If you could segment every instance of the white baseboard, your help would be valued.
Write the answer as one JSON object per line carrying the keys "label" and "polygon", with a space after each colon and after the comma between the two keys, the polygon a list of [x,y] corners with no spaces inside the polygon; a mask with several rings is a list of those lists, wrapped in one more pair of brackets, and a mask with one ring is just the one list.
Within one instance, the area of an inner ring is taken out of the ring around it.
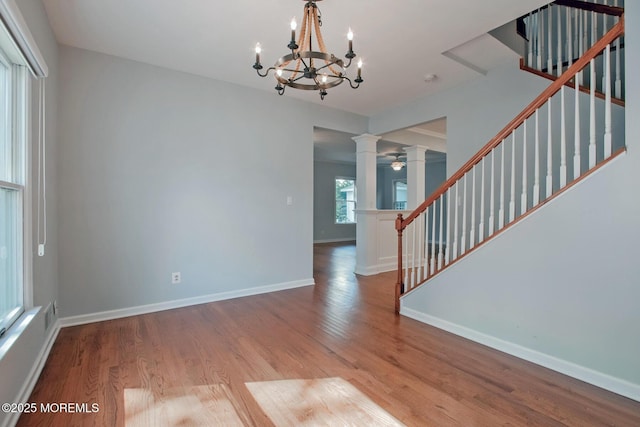
{"label": "white baseboard", "polygon": [[360,266],[356,265],[354,272],[359,275],[368,276],[374,275],[385,272],[392,271],[397,269],[397,262],[392,262],[394,263],[389,263],[379,264],[371,266]]}
{"label": "white baseboard", "polygon": [[121,318],[195,305],[237,298],[313,285],[315,284],[314,278],[306,279],[270,285],[262,286],[195,297],[169,301],[100,312],[59,318],[60,327],[65,327]]}
{"label": "white baseboard", "polygon": [[[50,352],[60,330],[60,323],[58,319],[49,327],[49,332],[45,339],[40,351],[27,377],[24,382],[22,387],[16,398],[16,402],[28,402],[31,394],[37,382],[46,362]],[[5,426],[14,426],[17,424],[20,414],[19,412],[9,414],[9,415],[5,421]]]}
{"label": "white baseboard", "polygon": [[355,242],[356,241],[355,237],[351,238],[346,238],[330,239],[326,239],[314,240],[313,242],[314,244],[329,243],[351,242]]}
{"label": "white baseboard", "polygon": [[640,385],[596,371],[574,363],[512,343],[454,323],[405,307],[401,306],[400,314],[487,346],[569,376],[640,402]]}

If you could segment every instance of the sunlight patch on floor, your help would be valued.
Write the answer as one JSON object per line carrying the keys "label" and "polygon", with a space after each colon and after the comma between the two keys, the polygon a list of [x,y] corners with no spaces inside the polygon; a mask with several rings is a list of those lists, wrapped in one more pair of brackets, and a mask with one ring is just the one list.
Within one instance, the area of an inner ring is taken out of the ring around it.
{"label": "sunlight patch on floor", "polygon": [[229,398],[230,394],[225,385],[208,385],[202,386],[179,388],[168,390],[162,397],[155,397],[150,390],[142,389],[124,389],[125,427],[176,426],[243,426],[244,424],[234,408]]}
{"label": "sunlight patch on floor", "polygon": [[262,409],[276,426],[325,426],[329,425],[350,426],[402,426],[403,424],[377,405],[352,385],[341,378],[328,378],[324,379],[300,380],[286,380],[245,383]]}

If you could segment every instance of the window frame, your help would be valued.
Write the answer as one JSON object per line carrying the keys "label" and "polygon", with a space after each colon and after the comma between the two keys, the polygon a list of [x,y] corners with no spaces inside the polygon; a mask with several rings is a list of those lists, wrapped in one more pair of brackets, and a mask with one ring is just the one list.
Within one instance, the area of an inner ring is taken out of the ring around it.
{"label": "window frame", "polygon": [[9,172],[4,176],[0,176],[0,188],[16,192],[15,213],[15,246],[14,251],[16,255],[15,266],[15,278],[16,294],[19,298],[15,307],[8,311],[0,319],[0,337],[11,328],[25,311],[33,305],[32,267],[31,240],[31,200],[30,177],[31,170],[30,163],[31,155],[30,126],[31,121],[30,112],[31,80],[26,65],[18,62],[8,53],[0,47],[0,60],[7,70],[6,91],[7,96],[0,101],[6,104],[7,125],[6,144],[9,148],[10,155],[3,166],[8,166]]}
{"label": "window frame", "polygon": [[407,210],[406,208],[407,200],[403,201],[405,202],[405,207],[401,209],[402,208],[396,208],[397,196],[396,192],[397,188],[396,187],[398,183],[402,183],[406,185],[407,185],[407,179],[405,178],[400,178],[396,179],[392,179],[392,206],[394,210]]}
{"label": "window frame", "polygon": [[[355,177],[335,176],[333,182],[334,197],[333,212],[333,221],[335,225],[351,225],[356,224],[357,220],[355,213],[355,210],[357,206],[357,185]],[[353,202],[353,210],[354,212],[353,217],[353,221],[345,222],[338,222],[338,199],[335,194],[337,190],[337,184],[338,180],[349,181],[353,181],[354,193],[354,197],[353,201],[347,200],[347,202]]]}

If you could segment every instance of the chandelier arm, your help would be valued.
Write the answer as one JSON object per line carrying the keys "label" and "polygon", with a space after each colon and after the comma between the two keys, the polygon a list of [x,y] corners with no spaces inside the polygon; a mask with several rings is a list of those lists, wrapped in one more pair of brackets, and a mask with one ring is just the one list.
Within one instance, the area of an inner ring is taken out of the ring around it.
{"label": "chandelier arm", "polygon": [[358,83],[355,85],[353,84],[351,79],[346,76],[343,76],[343,79],[347,80],[352,89],[357,89],[360,85],[360,83]]}
{"label": "chandelier arm", "polygon": [[267,77],[270,71],[275,70],[276,68],[272,66],[272,67],[267,68],[264,73],[264,74],[261,73],[259,69],[256,69],[257,74],[261,77]]}

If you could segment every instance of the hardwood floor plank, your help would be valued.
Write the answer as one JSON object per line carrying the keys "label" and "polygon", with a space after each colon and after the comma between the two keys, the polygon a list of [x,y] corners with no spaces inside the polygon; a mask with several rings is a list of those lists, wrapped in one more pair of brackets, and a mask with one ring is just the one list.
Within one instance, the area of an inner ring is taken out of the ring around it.
{"label": "hardwood floor plank", "polygon": [[[314,246],[314,286],[218,302],[62,329],[30,399],[38,403],[67,402],[98,403],[99,413],[40,413],[22,415],[18,426],[126,426],[127,418],[126,396],[133,396],[136,420],[147,425],[155,423],[160,412],[197,424],[214,425],[216,416],[238,416],[227,422],[253,426],[291,425],[285,406],[280,405],[284,392],[278,393],[254,384],[314,384],[333,377],[345,381],[401,423],[410,426],[629,426],[640,427],[640,403],[617,395],[405,317],[395,316],[393,295],[395,278],[393,272],[367,277],[354,275],[355,253],[353,244],[325,244]],[[250,388],[262,389],[262,396],[278,407],[278,418],[272,421]],[[221,411],[208,417],[184,412],[184,405],[202,407],[201,412]],[[312,402],[333,402],[320,396]],[[352,408],[355,423],[359,409]]]}

